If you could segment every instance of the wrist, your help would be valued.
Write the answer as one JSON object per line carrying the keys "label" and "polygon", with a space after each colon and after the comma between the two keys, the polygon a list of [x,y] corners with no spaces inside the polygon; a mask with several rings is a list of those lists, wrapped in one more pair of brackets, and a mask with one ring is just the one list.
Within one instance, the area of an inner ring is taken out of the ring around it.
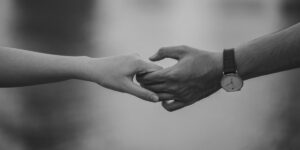
{"label": "wrist", "polygon": [[92,58],[91,58],[87,56],[75,56],[77,57],[72,57],[71,61],[70,62],[72,66],[71,68],[70,66],[71,70],[71,76],[73,79],[86,80],[90,81],[89,76],[90,72],[90,68],[91,68],[89,64],[91,64],[88,62],[90,62]]}
{"label": "wrist", "polygon": [[214,62],[215,66],[215,72],[216,72],[218,77],[221,79],[223,74],[223,53],[221,52],[215,52],[212,54],[212,58],[215,63]]}
{"label": "wrist", "polygon": [[235,51],[235,56],[238,72],[240,77],[244,80],[246,80],[254,77],[254,73],[252,68],[254,68],[253,64],[255,63],[251,62],[251,60],[253,60],[249,54],[247,57],[245,53],[247,48],[246,46],[239,46],[241,47],[237,47]]}

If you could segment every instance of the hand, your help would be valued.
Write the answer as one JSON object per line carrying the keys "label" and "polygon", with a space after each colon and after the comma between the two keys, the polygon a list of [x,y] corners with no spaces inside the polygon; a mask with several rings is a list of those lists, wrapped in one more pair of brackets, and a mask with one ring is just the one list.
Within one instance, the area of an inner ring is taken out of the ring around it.
{"label": "hand", "polygon": [[111,57],[99,58],[88,58],[85,76],[87,80],[98,83],[102,86],[116,91],[129,93],[147,101],[156,102],[159,100],[157,95],[151,91],[143,88],[133,82],[134,76],[138,73],[144,74],[145,73],[150,73],[158,70],[163,68],[157,65],[147,62],[143,61],[136,53],[131,55],[115,56]]}
{"label": "hand", "polygon": [[[216,53],[204,51],[199,50],[185,46],[178,46],[172,47],[161,48],[154,56],[150,57],[150,60],[155,61],[161,60],[165,58],[172,58],[178,60],[178,63],[173,66],[144,75],[139,75],[136,80],[145,88],[150,90],[156,93],[161,101],[164,108],[169,111],[173,111],[184,107],[192,104],[199,100],[204,98],[217,91],[220,89],[220,82],[222,75],[222,56],[220,53]],[[167,100],[175,100],[172,102]]]}

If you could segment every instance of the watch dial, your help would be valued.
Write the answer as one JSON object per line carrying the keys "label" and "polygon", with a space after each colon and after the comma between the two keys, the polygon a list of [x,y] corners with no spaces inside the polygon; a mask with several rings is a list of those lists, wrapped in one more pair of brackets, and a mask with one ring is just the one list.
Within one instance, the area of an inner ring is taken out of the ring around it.
{"label": "watch dial", "polygon": [[221,84],[222,88],[226,90],[228,92],[238,91],[242,88],[243,84],[243,83],[242,79],[238,76],[234,74],[232,75],[225,75],[222,79]]}

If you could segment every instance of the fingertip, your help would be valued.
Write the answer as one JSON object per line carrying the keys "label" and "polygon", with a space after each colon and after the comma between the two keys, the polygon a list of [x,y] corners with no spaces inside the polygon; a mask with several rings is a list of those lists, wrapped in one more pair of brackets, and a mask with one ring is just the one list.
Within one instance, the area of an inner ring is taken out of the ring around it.
{"label": "fingertip", "polygon": [[126,92],[127,90],[127,93],[134,95],[137,97],[138,97],[147,101],[154,102],[158,102],[159,100],[158,94],[157,96],[154,92],[153,92],[142,87],[130,81],[129,80],[127,87]]}
{"label": "fingertip", "polygon": [[163,100],[162,105],[167,111],[172,112],[180,109],[186,106],[186,104],[176,101],[172,100],[170,101],[164,101]]}
{"label": "fingertip", "polygon": [[153,56],[149,57],[149,60],[154,61],[155,61],[159,60],[159,56],[158,53],[154,54]]}
{"label": "fingertip", "polygon": [[159,102],[159,96],[155,93],[152,91],[145,88],[141,86],[140,87],[144,92],[144,94],[143,94],[146,100],[147,99],[148,101],[155,102]]}
{"label": "fingertip", "polygon": [[162,105],[163,108],[169,112],[175,111],[168,106],[168,101],[162,101],[161,105]]}
{"label": "fingertip", "polygon": [[151,94],[150,99],[154,102],[159,102],[159,97],[155,94]]}
{"label": "fingertip", "polygon": [[159,97],[154,93],[152,93],[152,92],[145,89],[145,93],[143,95],[142,93],[140,97],[138,96],[140,98],[150,102],[155,102],[153,103],[159,102]]}

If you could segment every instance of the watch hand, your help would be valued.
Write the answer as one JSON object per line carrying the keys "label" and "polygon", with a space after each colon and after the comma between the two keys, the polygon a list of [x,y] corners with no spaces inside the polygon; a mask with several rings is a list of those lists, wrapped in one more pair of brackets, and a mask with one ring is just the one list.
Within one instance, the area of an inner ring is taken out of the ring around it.
{"label": "watch hand", "polygon": [[232,85],[231,84],[231,83],[229,83],[224,86]]}

